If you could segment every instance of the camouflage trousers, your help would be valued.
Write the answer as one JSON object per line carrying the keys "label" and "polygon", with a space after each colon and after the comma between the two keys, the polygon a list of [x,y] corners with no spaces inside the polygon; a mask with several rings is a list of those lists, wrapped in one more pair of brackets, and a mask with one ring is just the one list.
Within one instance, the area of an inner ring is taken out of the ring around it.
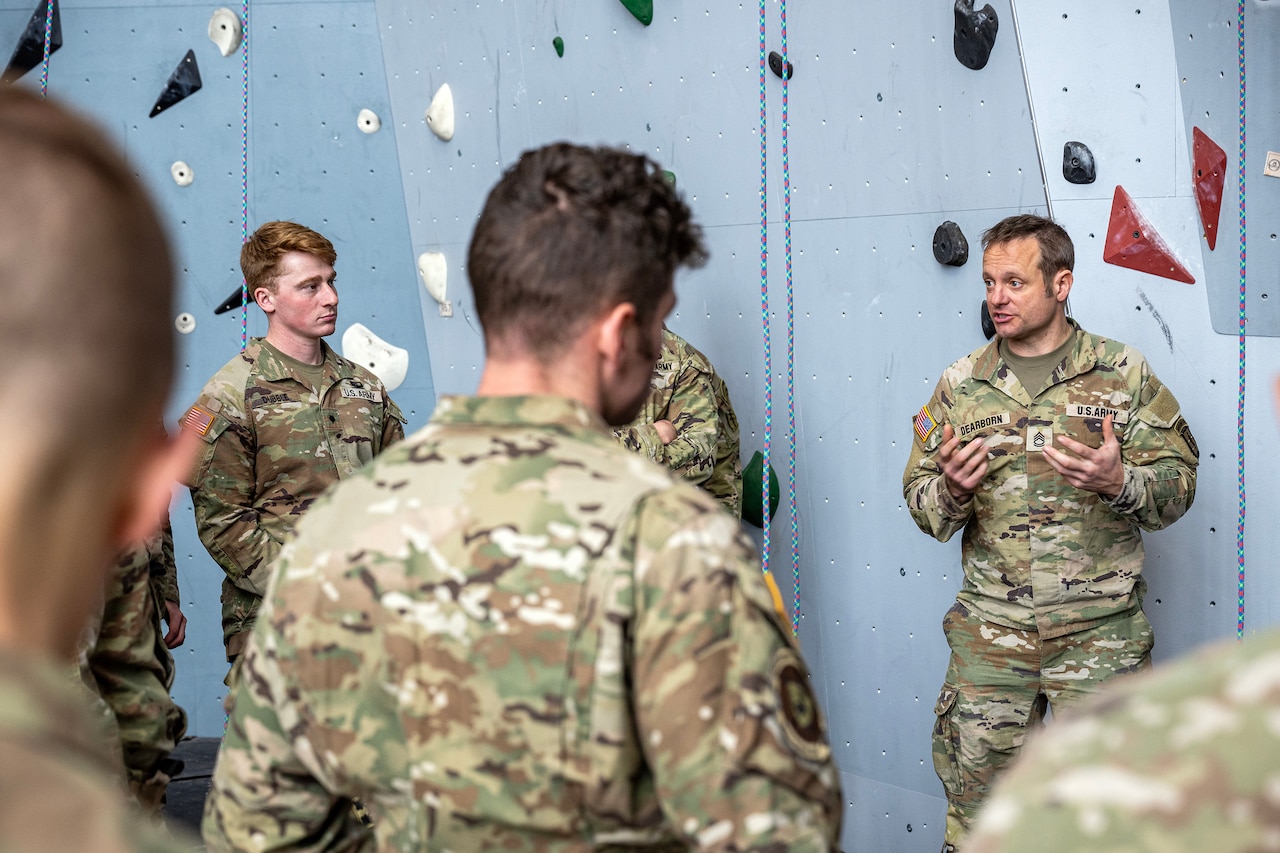
{"label": "camouflage trousers", "polygon": [[1047,707],[1059,715],[1093,694],[1110,678],[1148,668],[1153,640],[1152,627],[1139,609],[1101,625],[1053,639],[1041,639],[1038,633],[985,622],[958,602],[944,616],[943,627],[951,652],[946,678],[937,701],[933,743],[934,766],[948,796],[945,843],[961,850],[964,837],[997,776],[1020,751],[1030,730],[1042,723]]}

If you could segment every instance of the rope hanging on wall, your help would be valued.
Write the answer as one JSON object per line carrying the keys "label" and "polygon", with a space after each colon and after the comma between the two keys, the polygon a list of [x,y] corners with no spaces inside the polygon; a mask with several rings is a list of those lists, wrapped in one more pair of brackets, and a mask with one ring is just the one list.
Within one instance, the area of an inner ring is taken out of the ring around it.
{"label": "rope hanging on wall", "polygon": [[[248,169],[249,93],[249,45],[250,37],[249,14],[249,0],[243,0],[242,9],[242,38],[240,47],[242,56],[242,140],[241,163],[242,167],[241,182],[242,244],[248,240],[248,210],[247,203]],[[248,306],[250,298],[246,279],[242,277],[241,294],[242,303],[241,308],[241,352],[247,347],[247,328]]]}
{"label": "rope hanging on wall", "polygon": [[43,52],[40,82],[40,92],[42,100],[47,97],[48,72],[51,53],[52,35],[52,27],[54,15],[54,0],[47,0],[45,20]]}
{"label": "rope hanging on wall", "polygon": [[1246,76],[1245,47],[1245,0],[1239,0],[1237,29],[1238,35],[1239,109],[1239,172],[1238,176],[1240,260],[1239,297],[1239,374],[1237,436],[1238,448],[1238,503],[1237,547],[1238,581],[1237,640],[1244,638],[1245,612],[1245,529],[1246,507],[1245,461],[1246,332]]}
{"label": "rope hanging on wall", "polygon": [[[760,235],[761,307],[764,361],[764,400],[765,404],[761,490],[761,504],[763,510],[762,571],[770,572],[771,538],[769,516],[773,402],[772,397],[772,357],[768,278],[767,83],[767,25],[766,0],[759,1],[760,188]],[[790,74],[783,72],[782,77],[782,150],[784,249],[787,315],[788,511],[792,537],[791,559],[793,580],[792,632],[798,633],[800,600],[799,548],[798,518],[795,481],[796,449],[794,390],[794,301],[792,268],[788,131],[788,87]],[[788,68],[786,37],[786,0],[780,0],[781,17],[782,69]]]}

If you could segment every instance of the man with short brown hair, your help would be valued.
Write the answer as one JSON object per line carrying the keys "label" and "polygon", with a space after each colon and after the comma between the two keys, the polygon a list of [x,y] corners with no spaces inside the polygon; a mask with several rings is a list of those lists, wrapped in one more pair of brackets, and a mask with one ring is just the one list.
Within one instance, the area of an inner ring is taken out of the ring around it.
{"label": "man with short brown hair", "polygon": [[222,592],[222,624],[228,662],[233,664],[242,651],[266,587],[268,567],[299,518],[322,492],[338,480],[347,478],[403,435],[404,418],[376,375],[335,353],[323,340],[337,329],[336,251],[327,237],[293,222],[275,221],[263,224],[241,247],[241,268],[253,298],[267,316],[269,329],[213,376],[183,421],[206,442],[197,465],[188,478],[199,537],[226,575]]}

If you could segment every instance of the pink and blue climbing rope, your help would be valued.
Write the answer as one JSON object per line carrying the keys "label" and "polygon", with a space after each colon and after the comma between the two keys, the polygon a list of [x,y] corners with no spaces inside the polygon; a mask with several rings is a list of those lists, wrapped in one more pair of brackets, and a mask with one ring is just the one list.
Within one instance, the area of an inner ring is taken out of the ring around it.
{"label": "pink and blue climbing rope", "polygon": [[770,557],[770,459],[772,424],[772,373],[768,282],[768,214],[767,191],[767,104],[766,71],[767,66],[766,41],[767,29],[766,0],[759,0],[759,75],[760,137],[760,283],[764,362],[764,398],[763,461],[761,482],[762,532],[762,570],[768,573]]}
{"label": "pink and blue climbing rope", "polygon": [[[248,240],[248,142],[249,120],[249,45],[250,33],[248,0],[244,0],[242,7],[242,39],[241,43],[242,65],[242,139],[241,164],[242,166],[241,187],[242,244]],[[247,324],[249,297],[247,281],[242,277],[241,295],[242,299],[241,322],[241,351],[247,347]]]}
{"label": "pink and blue climbing rope", "polygon": [[1237,550],[1238,585],[1237,640],[1243,640],[1245,621],[1245,529],[1246,507],[1245,452],[1246,341],[1246,269],[1247,265],[1246,220],[1246,74],[1245,51],[1245,0],[1239,0],[1238,8],[1239,136],[1239,168],[1238,181],[1239,203],[1239,238],[1240,242],[1239,263],[1239,374],[1237,431],[1238,453],[1238,505]]}
{"label": "pink and blue climbing rope", "polygon": [[40,92],[42,100],[47,97],[48,76],[50,59],[52,48],[52,26],[54,14],[54,0],[47,0],[45,19],[43,53],[40,82]]}
{"label": "pink and blue climbing rope", "polygon": [[788,136],[789,127],[788,112],[790,67],[788,63],[787,38],[787,0],[780,1],[781,28],[782,86],[781,143],[782,151],[784,250],[786,280],[787,342],[788,482],[788,510],[792,540],[791,562],[794,598],[791,619],[793,634],[798,634],[800,615],[800,578],[798,514],[796,492],[796,456],[794,319],[794,304]]}

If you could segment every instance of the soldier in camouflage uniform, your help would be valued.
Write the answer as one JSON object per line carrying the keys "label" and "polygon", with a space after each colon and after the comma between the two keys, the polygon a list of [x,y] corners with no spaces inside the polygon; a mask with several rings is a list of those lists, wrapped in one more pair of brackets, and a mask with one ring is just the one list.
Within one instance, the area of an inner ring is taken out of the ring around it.
{"label": "soldier in camouflage uniform", "polygon": [[403,436],[403,416],[376,375],[335,353],[322,339],[335,331],[337,320],[336,253],[329,239],[296,223],[275,221],[262,225],[241,248],[241,266],[250,292],[269,320],[266,338],[255,338],[208,382],[182,422],[205,439],[205,449],[189,478],[198,533],[208,552],[226,573],[222,590],[222,625],[227,658],[232,664],[242,651],[260,604],[270,565],[299,518],[327,487],[347,477]]}
{"label": "soldier in camouflage uniform", "polygon": [[155,434],[172,374],[172,261],[157,214],[132,170],[105,135],[23,87],[0,87],[0,304],[0,359],[23,386],[39,390],[40,418],[0,417],[0,440],[9,455],[0,478],[0,787],[0,849],[8,851],[122,851],[190,849],[190,845],[168,839],[130,807],[118,779],[118,766],[99,735],[82,693],[66,675],[92,611],[101,606],[103,582],[116,555],[147,539],[158,528],[176,476],[190,464],[195,440],[169,442]]}
{"label": "soldier in camouflage uniform", "polygon": [[661,355],[655,365],[649,397],[633,422],[614,431],[615,437],[626,447],[672,469],[682,478],[703,488],[736,518],[741,514],[742,482],[738,421],[730,401],[727,387],[706,356],[682,338],[664,327]]}
{"label": "soldier in camouflage uniform", "polygon": [[[96,698],[112,742],[120,750],[129,790],[148,814],[158,813],[168,783],[182,767],[168,756],[186,731],[186,714],[170,697],[175,665],[169,648],[182,644],[186,621],[176,603],[179,595],[171,529],[167,520],[161,533],[148,542],[121,555],[107,581],[102,612],[88,628],[80,657],[80,677]],[[170,621],[170,634],[164,634],[162,617]],[[161,609],[167,607],[168,616],[161,617]]]}
{"label": "soldier in camouflage uniform", "polygon": [[[209,850],[323,849],[564,851],[594,849],[831,850],[842,817],[839,779],[800,652],[772,603],[750,541],[708,495],[615,443],[608,426],[628,423],[646,396],[677,267],[702,260],[701,231],[654,163],[639,155],[560,144],[525,153],[492,191],[476,227],[467,263],[487,351],[477,397],[443,397],[429,424],[316,503],[283,551],[243,662],[202,826]],[[362,798],[373,817],[373,830],[359,826],[342,802]]]}
{"label": "soldier in camouflage uniform", "polygon": [[1153,638],[1141,606],[1144,591],[1142,530],[1158,530],[1181,518],[1193,501],[1198,450],[1176,400],[1134,348],[1085,332],[1061,310],[1072,285],[1073,248],[1065,230],[1039,216],[1008,217],[984,234],[983,276],[999,339],[951,365],[914,421],[916,438],[904,475],[904,493],[912,516],[922,530],[943,542],[962,529],[963,583],[956,603],[943,620],[952,659],[935,710],[934,763],[949,798],[944,849],[959,847],[995,776],[1021,747],[1027,730],[1041,720],[1048,705],[1060,713],[1113,677],[1148,666]]}

